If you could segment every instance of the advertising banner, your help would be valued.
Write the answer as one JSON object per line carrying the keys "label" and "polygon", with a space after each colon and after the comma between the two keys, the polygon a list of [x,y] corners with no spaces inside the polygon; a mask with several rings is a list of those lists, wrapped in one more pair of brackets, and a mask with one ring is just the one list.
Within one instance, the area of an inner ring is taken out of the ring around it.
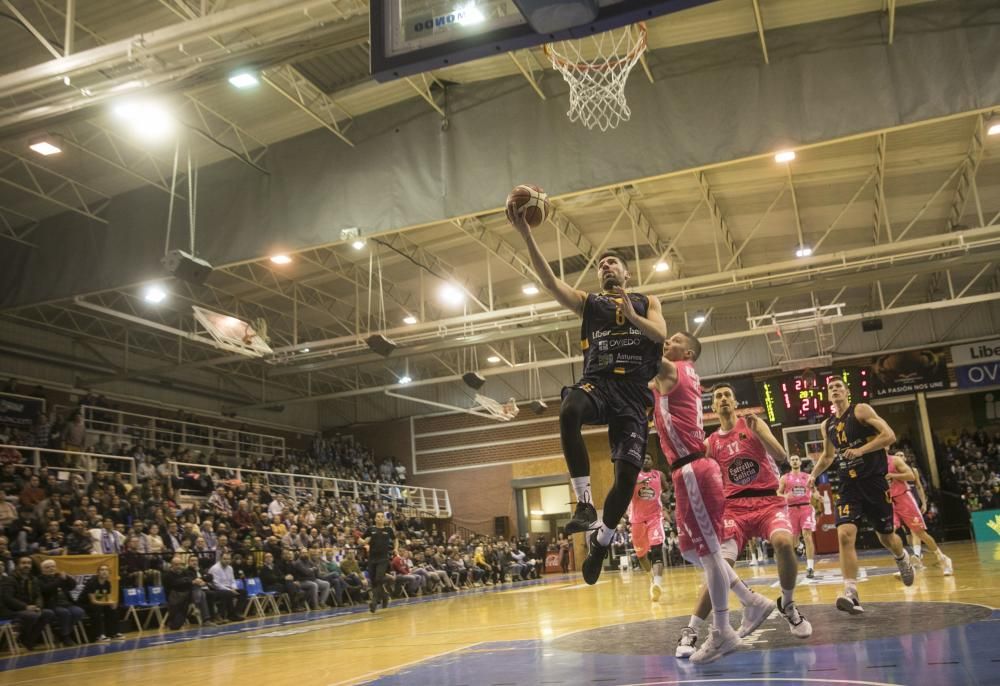
{"label": "advertising banner", "polygon": [[871,368],[872,398],[879,398],[911,394],[916,392],[946,389],[950,385],[947,371],[946,354],[942,348],[914,350],[882,355],[875,358]]}

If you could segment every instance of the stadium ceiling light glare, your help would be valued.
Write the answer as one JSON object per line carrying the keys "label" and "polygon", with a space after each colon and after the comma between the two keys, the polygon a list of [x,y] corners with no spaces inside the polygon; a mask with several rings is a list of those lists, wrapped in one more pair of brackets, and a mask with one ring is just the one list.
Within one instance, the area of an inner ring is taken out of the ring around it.
{"label": "stadium ceiling light glare", "polygon": [[353,249],[358,250],[364,249],[365,244],[364,240],[359,239],[355,239],[351,244]]}
{"label": "stadium ceiling light glare", "polygon": [[310,352],[310,348],[306,347],[307,348],[304,348],[299,352],[304,353],[308,353]]}
{"label": "stadium ceiling light glare", "polygon": [[278,254],[270,256],[270,261],[275,264],[282,265],[286,265],[292,262],[291,257],[285,254]]}
{"label": "stadium ceiling light glare", "polygon": [[522,287],[522,292],[526,295],[532,296],[533,295],[538,295],[539,291],[538,287],[534,284],[527,284]]}
{"label": "stadium ceiling light glare", "polygon": [[776,153],[774,157],[775,162],[780,163],[787,163],[793,161],[796,157],[796,153],[792,150],[783,150]]}
{"label": "stadium ceiling light glare", "polygon": [[468,26],[478,24],[485,20],[485,16],[481,10],[476,6],[474,2],[470,2],[463,6],[461,5],[457,7],[455,12],[459,18],[457,24],[464,26]]}
{"label": "stadium ceiling light glare", "polygon": [[154,304],[158,304],[165,300],[167,295],[166,291],[161,285],[151,285],[146,287],[143,294],[143,299],[147,302]]}
{"label": "stadium ceiling light glare", "polygon": [[51,139],[41,139],[32,142],[28,147],[33,151],[44,156],[48,156],[61,153],[62,149],[55,144]]}
{"label": "stadium ceiling light glare", "polygon": [[1000,114],[995,114],[989,118],[986,123],[987,135],[993,136],[994,135],[1000,135]]}
{"label": "stadium ceiling light glare", "polygon": [[654,266],[654,270],[657,272],[664,272],[669,270],[669,264],[663,261],[657,261]]}
{"label": "stadium ceiling light glare", "polygon": [[530,511],[531,515],[540,517],[545,515],[545,511],[543,510],[534,510],[534,509]]}
{"label": "stadium ceiling light glare", "polygon": [[412,378],[408,375],[404,375],[397,380],[401,384],[408,384],[412,382]]}
{"label": "stadium ceiling light glare", "polygon": [[408,315],[403,318],[403,322],[408,325],[412,325],[417,323],[417,321],[418,321],[416,317],[412,315]]}
{"label": "stadium ceiling light glare", "polygon": [[695,323],[700,324],[704,323],[707,319],[706,315],[703,311],[699,311],[694,314],[693,320]]}
{"label": "stadium ceiling light glare", "polygon": [[810,246],[805,245],[801,245],[796,249],[795,254],[797,258],[802,258],[811,256],[813,252]]}
{"label": "stadium ceiling light glare", "polygon": [[501,360],[500,356],[492,355],[487,358],[487,362],[494,364],[499,363]]}
{"label": "stadium ceiling light glare", "polygon": [[128,101],[117,104],[113,109],[114,115],[125,123],[137,137],[152,141],[161,140],[173,132],[175,123],[169,112],[162,104],[151,101]]}
{"label": "stadium ceiling light glare", "polygon": [[448,304],[453,305],[461,304],[465,298],[464,293],[457,287],[451,284],[444,284],[441,288],[439,293],[441,298]]}
{"label": "stadium ceiling light glare", "polygon": [[251,72],[244,71],[236,73],[229,77],[229,83],[240,90],[255,87],[260,84],[256,75]]}

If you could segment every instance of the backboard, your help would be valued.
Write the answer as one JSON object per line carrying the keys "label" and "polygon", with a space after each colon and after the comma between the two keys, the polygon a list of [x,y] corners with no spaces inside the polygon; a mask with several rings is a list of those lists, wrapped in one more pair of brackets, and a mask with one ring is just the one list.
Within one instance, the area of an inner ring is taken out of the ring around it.
{"label": "backboard", "polygon": [[197,320],[210,335],[219,348],[252,357],[260,357],[273,354],[273,351],[265,339],[266,334],[257,331],[253,325],[246,321],[197,306],[191,306]]}
{"label": "backboard", "polygon": [[530,27],[513,0],[370,0],[371,71],[375,81],[384,82],[509,51],[527,48],[554,41],[581,37],[716,1],[708,0],[599,0],[599,14],[594,22],[556,33],[538,34]]}

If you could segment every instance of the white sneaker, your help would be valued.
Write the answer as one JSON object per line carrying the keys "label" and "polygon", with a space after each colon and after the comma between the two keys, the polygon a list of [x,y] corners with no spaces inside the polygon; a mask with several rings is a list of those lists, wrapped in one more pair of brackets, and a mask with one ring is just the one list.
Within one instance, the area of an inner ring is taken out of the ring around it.
{"label": "white sneaker", "polygon": [[910,557],[911,564],[914,569],[918,569],[925,568],[922,555],[911,554]]}
{"label": "white sneaker", "polygon": [[697,632],[690,627],[685,626],[682,630],[675,652],[675,657],[679,659],[685,659],[689,658],[696,652]]}
{"label": "white sneaker", "polygon": [[905,586],[911,586],[914,581],[914,568],[911,563],[910,556],[904,550],[904,557],[900,560],[896,560],[896,563],[899,570],[901,580]]}
{"label": "white sneaker", "polygon": [[727,654],[736,650],[740,644],[740,638],[736,632],[729,627],[722,630],[713,627],[706,642],[689,658],[692,664],[707,664],[715,661]]}
{"label": "white sneaker", "polygon": [[856,591],[845,591],[845,592],[836,599],[836,608],[841,611],[846,612],[852,615],[859,615],[864,613],[864,609],[861,604]]}
{"label": "white sneaker", "polygon": [[812,634],[812,626],[799,611],[797,606],[794,602],[790,602],[787,606],[782,607],[782,600],[779,596],[777,600],[777,609],[788,623],[792,635],[798,638],[809,638]]}
{"label": "white sneaker", "polygon": [[650,598],[652,602],[659,602],[662,592],[662,587],[656,583],[652,583],[650,587]]}
{"label": "white sneaker", "polygon": [[942,567],[944,576],[953,576],[953,569],[952,562],[951,558],[943,554],[939,555],[939,560]]}
{"label": "white sneaker", "polygon": [[776,604],[768,598],[758,593],[754,593],[752,602],[744,607],[742,613],[742,621],[737,633],[739,637],[746,637],[758,628],[770,615],[776,609]]}

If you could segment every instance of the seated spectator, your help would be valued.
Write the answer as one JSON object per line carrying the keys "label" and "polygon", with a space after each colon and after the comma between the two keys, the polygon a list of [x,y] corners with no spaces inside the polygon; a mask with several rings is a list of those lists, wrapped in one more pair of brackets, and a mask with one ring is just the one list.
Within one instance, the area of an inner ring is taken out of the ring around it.
{"label": "seated spectator", "polygon": [[288,594],[292,608],[301,608],[305,606],[305,594],[294,580],[294,576],[275,563],[274,555],[270,552],[265,552],[262,564],[258,571],[264,590],[269,593]]}
{"label": "seated spectator", "polygon": [[168,610],[167,621],[168,628],[175,630],[179,629],[185,624],[190,607],[194,605],[199,611],[204,625],[213,626],[207,600],[204,589],[207,584],[205,580],[196,576],[195,571],[185,565],[183,558],[176,556],[171,560],[169,569],[164,574],[163,584],[167,595]]}
{"label": "seated spectator", "polygon": [[[305,593],[310,607],[314,610],[326,605],[330,592],[330,584],[318,577],[318,570],[311,560],[309,549],[301,549],[298,558],[293,560],[289,566],[293,577]],[[286,550],[286,561],[292,556],[292,550]]]}
{"label": "seated spectator", "polygon": [[125,552],[119,556],[122,573],[127,583],[131,586],[142,588],[152,585],[157,586],[161,585],[161,572],[153,566],[153,562],[159,563],[158,559],[140,551],[140,539],[135,536],[128,539]]}
{"label": "seated spectator", "polygon": [[349,588],[349,593],[357,599],[363,598],[369,593],[368,582],[362,573],[354,549],[347,549],[340,563],[343,577]]}
{"label": "seated spectator", "polygon": [[22,507],[34,508],[48,496],[46,492],[41,486],[39,476],[32,474],[28,481],[23,487],[20,493],[19,498]]}
{"label": "seated spectator", "polygon": [[125,536],[115,529],[114,522],[110,517],[103,518],[101,528],[95,528],[90,530],[94,552],[106,554],[117,554],[125,551]]}
{"label": "seated spectator", "polygon": [[0,487],[0,531],[4,531],[17,519],[18,515],[15,505],[7,499],[6,491]]}
{"label": "seated spectator", "polygon": [[227,551],[209,570],[211,588],[214,592],[214,598],[220,610],[219,614],[222,621],[232,621],[237,619],[245,606],[247,596],[245,590],[237,587],[235,573],[231,563],[231,555]]}
{"label": "seated spectator", "polygon": [[96,642],[105,642],[114,639],[123,639],[124,635],[118,631],[117,601],[113,596],[111,591],[110,572],[109,566],[105,564],[99,567],[97,574],[91,577],[85,582],[79,598],[91,621]]}
{"label": "seated spectator", "polygon": [[0,582],[0,619],[14,619],[20,626],[20,641],[27,650],[33,650],[45,626],[52,623],[55,615],[51,610],[44,608],[40,585],[34,573],[32,557],[22,555],[17,561],[15,570]]}
{"label": "seated spectator", "polygon": [[59,637],[63,646],[75,646],[74,633],[74,626],[84,618],[85,611],[74,602],[71,593],[76,587],[76,580],[63,573],[58,571],[56,562],[52,560],[46,560],[41,563],[41,576],[39,580],[39,585],[43,601],[43,606],[55,614],[54,623],[59,632]]}

